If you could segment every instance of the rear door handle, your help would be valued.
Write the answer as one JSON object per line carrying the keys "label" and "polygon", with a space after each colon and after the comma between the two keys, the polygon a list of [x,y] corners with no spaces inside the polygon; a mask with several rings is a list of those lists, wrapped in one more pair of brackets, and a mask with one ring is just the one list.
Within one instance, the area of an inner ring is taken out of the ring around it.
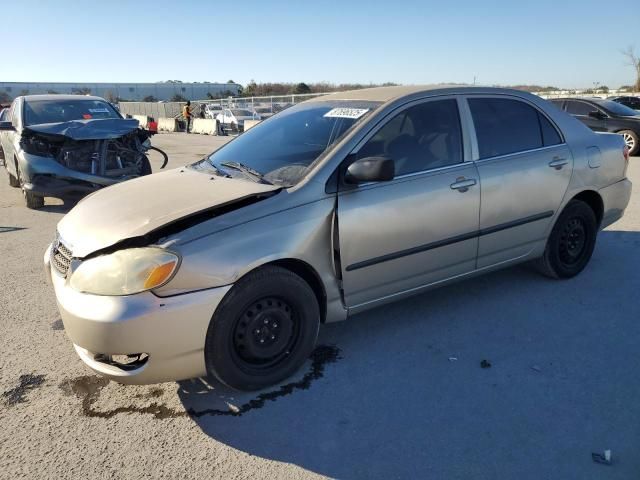
{"label": "rear door handle", "polygon": [[562,169],[563,167],[564,166],[568,164],[568,160],[565,158],[558,157],[554,157],[552,161],[548,164],[549,166],[558,170]]}
{"label": "rear door handle", "polygon": [[468,191],[469,187],[476,185],[476,179],[466,179],[463,177],[459,177],[455,182],[450,185],[450,189],[457,190],[462,193]]}

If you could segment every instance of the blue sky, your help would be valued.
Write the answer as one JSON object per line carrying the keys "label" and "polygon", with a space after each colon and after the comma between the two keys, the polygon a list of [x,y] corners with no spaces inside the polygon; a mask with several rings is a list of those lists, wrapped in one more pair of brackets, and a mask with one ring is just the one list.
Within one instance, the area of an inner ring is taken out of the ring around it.
{"label": "blue sky", "polygon": [[450,82],[472,83],[475,75],[479,84],[550,84],[565,88],[592,87],[594,82],[613,87],[633,83],[634,72],[618,51],[632,44],[640,55],[639,1],[617,0],[614,8],[601,1],[538,0],[534,2],[465,0],[443,2],[390,0],[348,1],[186,1],[143,0],[127,1],[5,0],[1,5],[3,41],[0,81],[151,82],[170,79],[189,81],[258,81],[361,83],[392,81],[407,84]]}

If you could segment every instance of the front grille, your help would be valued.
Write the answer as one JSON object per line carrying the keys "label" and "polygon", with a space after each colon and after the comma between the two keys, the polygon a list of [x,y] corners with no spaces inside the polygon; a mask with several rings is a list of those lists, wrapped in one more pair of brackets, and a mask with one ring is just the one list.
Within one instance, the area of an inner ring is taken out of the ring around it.
{"label": "front grille", "polygon": [[59,238],[54,242],[51,254],[51,262],[54,267],[58,272],[65,277],[70,266],[72,257],[72,252],[63,244]]}

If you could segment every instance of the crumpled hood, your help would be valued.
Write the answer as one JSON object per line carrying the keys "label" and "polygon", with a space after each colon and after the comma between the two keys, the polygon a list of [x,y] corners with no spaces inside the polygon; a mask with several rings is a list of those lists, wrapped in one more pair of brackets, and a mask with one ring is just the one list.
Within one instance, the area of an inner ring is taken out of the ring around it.
{"label": "crumpled hood", "polygon": [[250,181],[214,176],[187,168],[179,168],[126,181],[98,191],[78,203],[58,224],[58,232],[65,245],[72,250],[73,256],[81,258],[93,252],[109,247],[122,240],[144,235],[169,223],[199,212],[259,194],[279,190],[278,186],[256,183]]}
{"label": "crumpled hood", "polygon": [[76,120],[65,122],[25,126],[25,130],[48,136],[61,136],[69,138],[73,140],[92,140],[113,139],[121,137],[135,130],[139,127],[139,122],[135,119],[92,119],[88,120]]}

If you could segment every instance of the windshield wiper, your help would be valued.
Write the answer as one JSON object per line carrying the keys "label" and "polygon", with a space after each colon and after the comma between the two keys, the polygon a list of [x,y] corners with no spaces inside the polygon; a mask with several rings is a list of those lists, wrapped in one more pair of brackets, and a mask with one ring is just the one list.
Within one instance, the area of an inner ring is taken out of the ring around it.
{"label": "windshield wiper", "polygon": [[243,164],[239,162],[231,161],[226,162],[221,162],[220,164],[221,166],[231,168],[242,172],[243,173],[250,175],[256,178],[262,182],[272,185],[272,183],[265,179],[263,175],[259,172],[250,167]]}

